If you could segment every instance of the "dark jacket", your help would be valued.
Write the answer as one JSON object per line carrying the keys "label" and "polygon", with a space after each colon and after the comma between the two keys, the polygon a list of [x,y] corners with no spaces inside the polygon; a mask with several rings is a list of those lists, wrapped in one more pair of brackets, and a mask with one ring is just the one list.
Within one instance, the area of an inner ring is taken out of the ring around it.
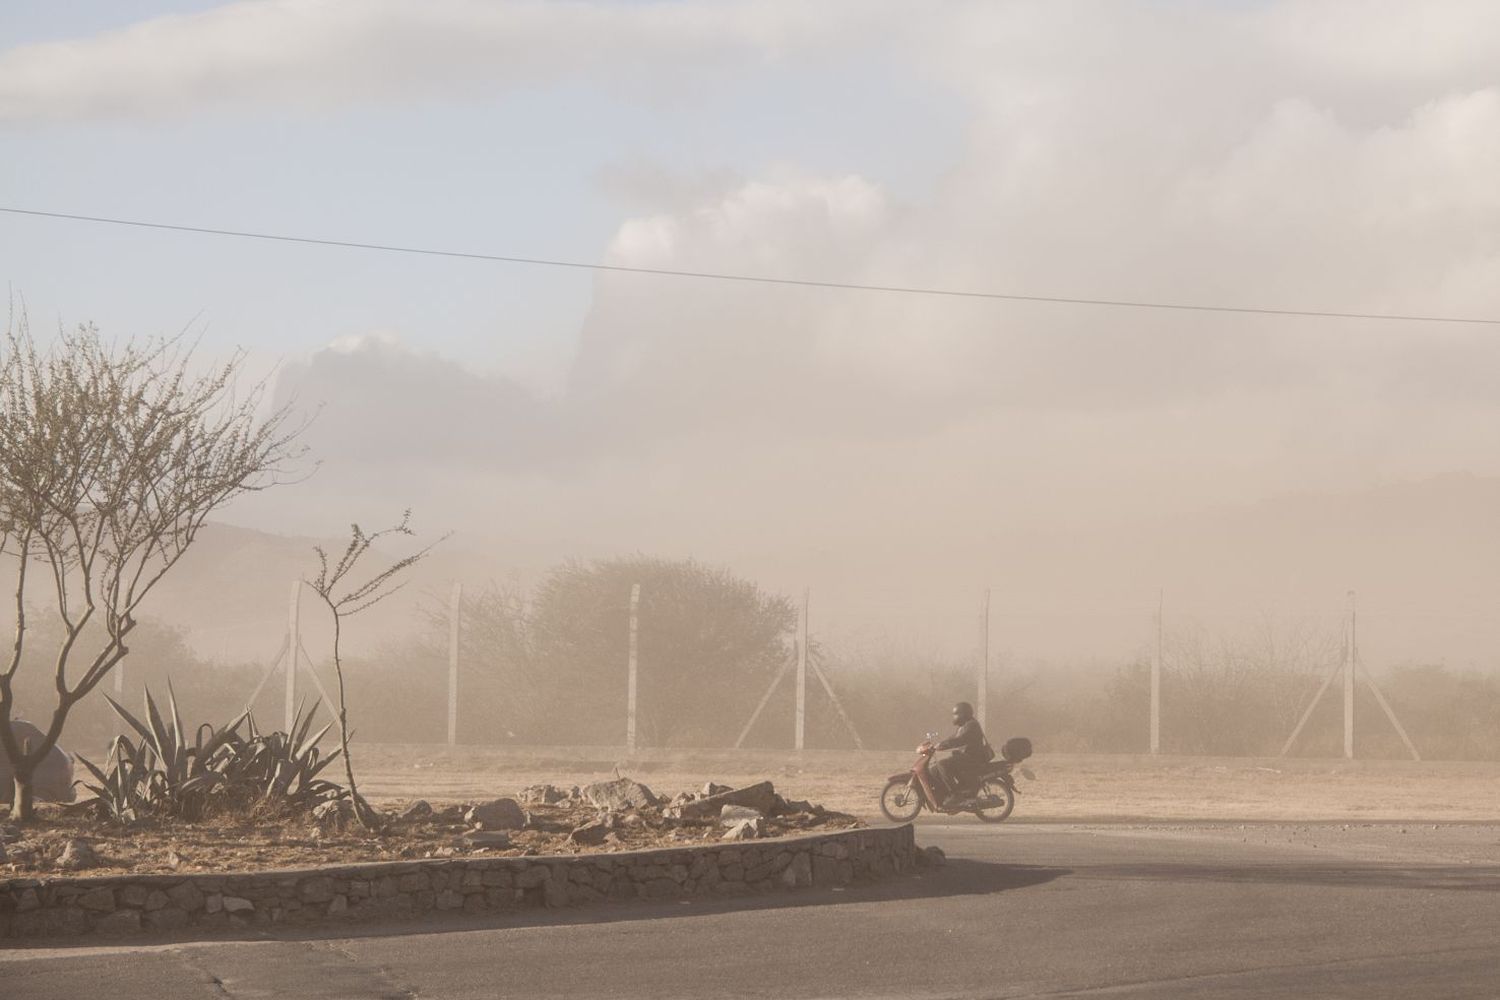
{"label": "dark jacket", "polygon": [[977,720],[971,719],[958,727],[953,736],[940,742],[937,746],[937,750],[953,750],[955,758],[979,763],[984,760],[983,749],[986,743],[982,729]]}

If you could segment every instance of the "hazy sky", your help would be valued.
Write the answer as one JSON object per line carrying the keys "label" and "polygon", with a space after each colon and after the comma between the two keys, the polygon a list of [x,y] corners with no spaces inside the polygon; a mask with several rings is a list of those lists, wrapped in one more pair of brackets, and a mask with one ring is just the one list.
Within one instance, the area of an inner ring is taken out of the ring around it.
{"label": "hazy sky", "polygon": [[[703,2],[682,3],[269,0],[264,2],[7,4],[0,22],[0,203],[14,207],[481,252],[859,282],[1321,310],[1500,316],[1500,5],[1489,2],[1082,3]],[[0,216],[0,270],[40,326],[91,319],[113,334],[171,331],[199,318],[210,351],[244,344],[262,365],[280,359],[279,396],[325,406],[312,438],[325,466],[314,481],[235,515],[263,526],[320,532],[411,503],[427,521],[503,547],[522,538],[533,552],[660,551],[735,563],[785,586],[812,577],[973,582],[1026,575],[1017,539],[1043,532],[1062,537],[1296,491],[1356,490],[1455,471],[1500,475],[1500,327],[1122,311],[706,283],[258,243]]]}

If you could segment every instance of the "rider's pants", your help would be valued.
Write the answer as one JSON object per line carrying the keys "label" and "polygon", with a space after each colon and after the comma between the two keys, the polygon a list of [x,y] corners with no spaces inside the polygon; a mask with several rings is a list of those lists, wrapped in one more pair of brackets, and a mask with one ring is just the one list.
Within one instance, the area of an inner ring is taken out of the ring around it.
{"label": "rider's pants", "polygon": [[971,770],[962,759],[956,756],[951,756],[936,762],[930,766],[929,770],[939,782],[940,790],[943,795],[951,795],[970,776]]}

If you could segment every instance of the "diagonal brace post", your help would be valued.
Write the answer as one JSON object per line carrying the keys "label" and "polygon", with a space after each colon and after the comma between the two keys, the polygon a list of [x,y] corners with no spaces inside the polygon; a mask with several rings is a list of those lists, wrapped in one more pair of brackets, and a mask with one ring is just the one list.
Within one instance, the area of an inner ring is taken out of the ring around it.
{"label": "diagonal brace post", "polygon": [[740,749],[779,684],[792,667],[794,660],[789,658],[783,664],[775,676],[741,732],[734,745],[734,749]]}

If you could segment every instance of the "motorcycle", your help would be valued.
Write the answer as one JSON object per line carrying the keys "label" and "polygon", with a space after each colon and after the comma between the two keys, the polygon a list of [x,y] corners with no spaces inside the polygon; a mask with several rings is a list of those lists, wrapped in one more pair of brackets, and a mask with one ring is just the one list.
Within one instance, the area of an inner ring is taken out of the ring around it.
{"label": "motorcycle", "polygon": [[975,768],[965,784],[953,790],[945,797],[936,793],[929,767],[936,752],[937,734],[928,732],[926,739],[916,748],[917,760],[909,770],[890,776],[880,796],[880,809],[888,820],[899,823],[910,822],[925,808],[930,811],[950,815],[972,812],[984,822],[999,823],[1008,818],[1014,809],[1017,792],[1015,777],[1017,773],[1031,781],[1035,777],[1029,769],[1019,766],[1033,753],[1030,741],[1023,737],[1012,738],[1002,746],[1000,758]]}

